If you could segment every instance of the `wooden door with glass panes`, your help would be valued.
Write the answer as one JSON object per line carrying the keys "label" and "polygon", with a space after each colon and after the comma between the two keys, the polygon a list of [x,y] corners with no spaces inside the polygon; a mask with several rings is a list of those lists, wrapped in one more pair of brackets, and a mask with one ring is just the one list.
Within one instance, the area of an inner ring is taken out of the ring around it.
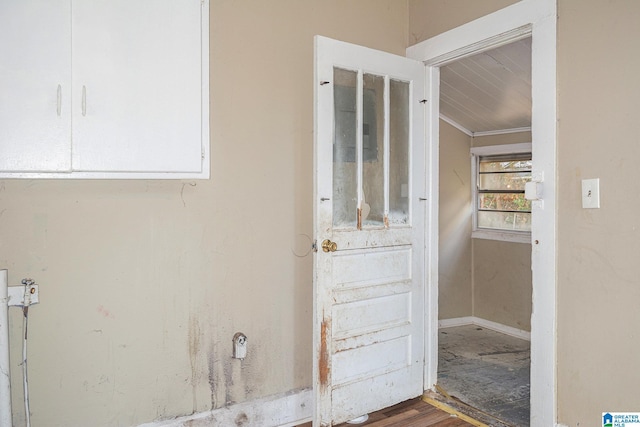
{"label": "wooden door with glass panes", "polygon": [[424,346],[424,289],[425,155],[423,98],[425,79],[424,65],[410,59],[316,36],[315,117],[315,159],[314,224],[318,250],[314,257],[314,370],[315,411],[314,425],[331,426],[419,395],[423,392]]}

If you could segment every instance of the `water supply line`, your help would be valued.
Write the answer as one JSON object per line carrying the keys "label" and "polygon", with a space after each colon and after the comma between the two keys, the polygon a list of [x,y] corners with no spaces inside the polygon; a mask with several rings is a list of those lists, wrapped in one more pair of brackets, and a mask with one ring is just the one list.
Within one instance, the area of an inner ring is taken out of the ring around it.
{"label": "water supply line", "polygon": [[22,279],[22,286],[8,286],[8,271],[4,268],[0,273],[0,427],[12,427],[11,385],[8,316],[8,307],[13,306],[22,307],[23,317],[23,335],[22,358],[24,402],[26,426],[30,427],[30,408],[27,369],[27,334],[29,306],[39,303],[38,285],[31,279]]}
{"label": "water supply line", "polygon": [[27,347],[28,325],[28,313],[31,302],[31,297],[33,290],[34,281],[30,279],[23,279],[22,283],[24,287],[23,316],[23,332],[24,336],[23,341],[22,355],[23,359],[22,363],[23,371],[23,380],[24,402],[26,427],[30,427],[30,410],[29,397],[28,380],[27,357]]}
{"label": "water supply line", "polygon": [[8,310],[8,270],[0,270],[0,427],[12,427],[12,416],[11,397],[10,376],[9,347]]}

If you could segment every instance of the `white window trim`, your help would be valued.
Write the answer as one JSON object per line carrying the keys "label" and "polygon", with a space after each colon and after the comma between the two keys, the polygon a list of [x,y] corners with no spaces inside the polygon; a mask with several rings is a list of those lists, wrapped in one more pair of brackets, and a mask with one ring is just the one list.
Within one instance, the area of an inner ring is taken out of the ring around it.
{"label": "white window trim", "polygon": [[493,230],[484,228],[478,228],[477,223],[477,201],[478,195],[477,176],[478,158],[483,156],[502,155],[525,153],[532,153],[532,143],[528,143],[507,144],[479,147],[474,147],[470,149],[471,157],[472,191],[473,208],[472,223],[472,238],[493,240],[522,243],[531,243],[531,231],[526,231]]}

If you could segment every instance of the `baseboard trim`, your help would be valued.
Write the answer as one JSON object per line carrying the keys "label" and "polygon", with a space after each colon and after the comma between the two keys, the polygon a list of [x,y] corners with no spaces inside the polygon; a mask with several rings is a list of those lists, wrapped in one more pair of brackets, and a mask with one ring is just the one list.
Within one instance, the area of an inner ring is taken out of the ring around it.
{"label": "baseboard trim", "polygon": [[137,427],[202,427],[234,425],[239,425],[273,427],[291,427],[311,421],[313,408],[312,395],[312,389],[306,388],[295,390],[290,392],[236,404],[214,410],[163,421],[157,421],[140,425]]}
{"label": "baseboard trim", "polygon": [[474,321],[475,318],[471,316],[466,316],[468,317],[464,317],[445,319],[439,320],[438,325],[440,329],[452,327],[471,325],[475,324]]}
{"label": "baseboard trim", "polygon": [[531,332],[526,331],[515,328],[495,322],[473,316],[447,319],[443,319],[439,321],[439,328],[445,328],[468,325],[475,325],[511,336],[529,341],[531,341]]}

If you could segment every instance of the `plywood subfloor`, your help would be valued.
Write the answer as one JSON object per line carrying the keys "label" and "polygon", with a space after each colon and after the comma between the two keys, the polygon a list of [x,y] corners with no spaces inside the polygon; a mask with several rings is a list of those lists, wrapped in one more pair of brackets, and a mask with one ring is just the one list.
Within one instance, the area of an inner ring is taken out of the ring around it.
{"label": "plywood subfloor", "polygon": [[530,342],[473,325],[440,329],[439,335],[439,351],[438,384],[446,393],[456,399],[495,417],[510,425],[521,427],[528,427],[530,423]]}
{"label": "plywood subfloor", "polygon": [[[355,427],[359,426],[376,427],[473,427],[473,425],[462,420],[425,402],[420,398],[416,398],[382,410],[369,415],[369,420],[364,423],[356,425],[346,424],[340,424],[336,427]],[[311,427],[311,423],[307,423],[297,427]]]}

